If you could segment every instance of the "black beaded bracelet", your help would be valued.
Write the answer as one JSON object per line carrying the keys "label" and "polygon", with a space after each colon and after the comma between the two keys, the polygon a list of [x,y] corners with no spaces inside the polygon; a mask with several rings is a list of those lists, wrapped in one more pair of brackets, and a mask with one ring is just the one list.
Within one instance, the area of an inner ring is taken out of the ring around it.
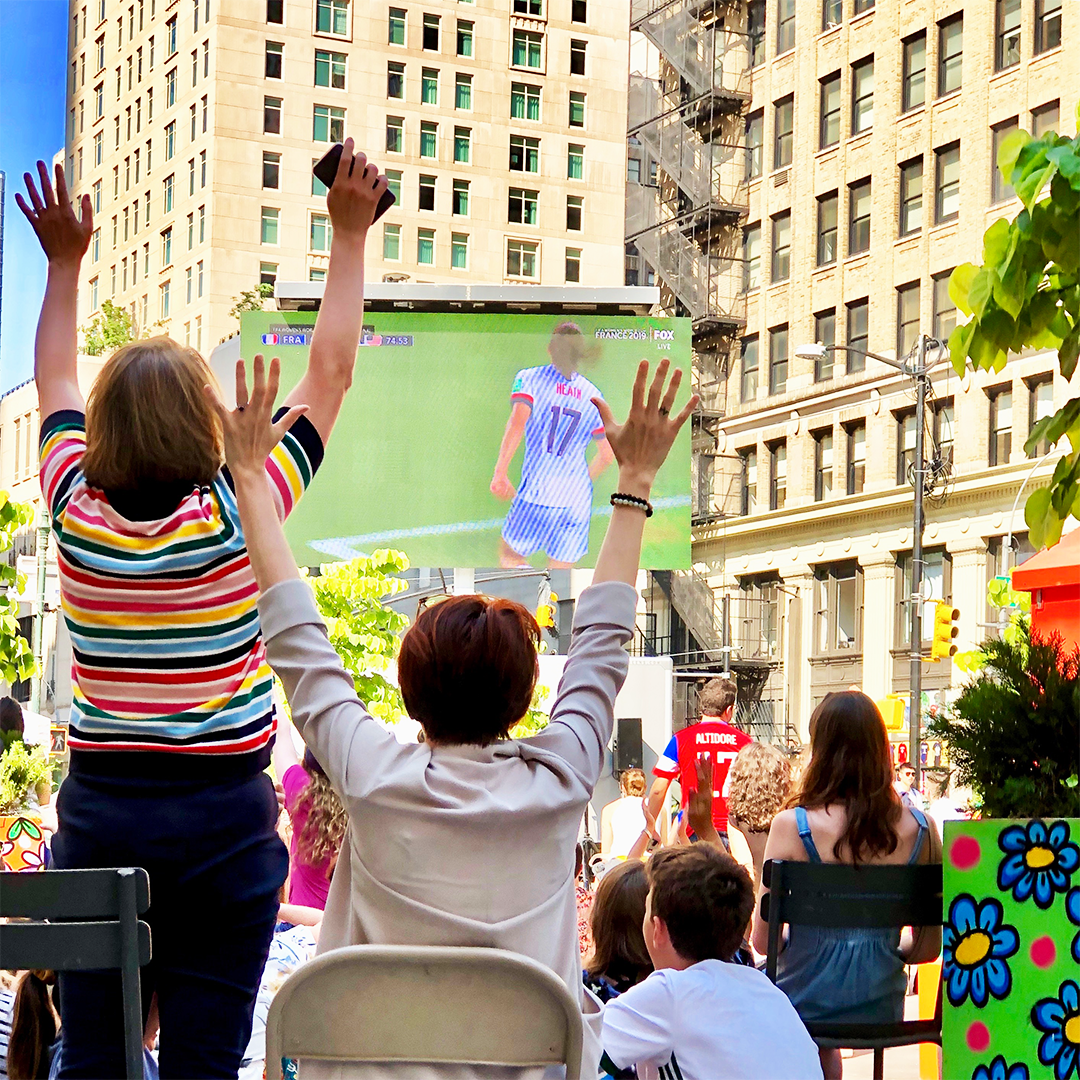
{"label": "black beaded bracelet", "polygon": [[651,504],[648,500],[633,495],[617,492],[610,495],[610,502],[613,507],[618,506],[624,506],[643,510],[647,518],[653,516],[653,508]]}

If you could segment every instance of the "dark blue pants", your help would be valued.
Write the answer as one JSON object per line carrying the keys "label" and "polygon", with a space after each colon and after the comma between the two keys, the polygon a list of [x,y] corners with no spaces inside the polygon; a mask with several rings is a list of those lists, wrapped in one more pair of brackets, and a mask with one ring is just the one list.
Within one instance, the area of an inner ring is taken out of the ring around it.
{"label": "dark blue pants", "polygon": [[[250,1035],[253,1009],[276,918],[278,894],[287,874],[288,853],[275,831],[278,808],[271,781],[264,773],[212,784],[91,777],[73,774],[65,780],[58,797],[59,828],[52,845],[57,869],[143,866],[149,874],[152,962],[141,972],[144,1017],[156,990],[160,1022],[160,1073],[163,1080],[236,1077]],[[63,1047],[61,1077],[109,1080],[124,1075],[122,1004],[119,972],[61,973],[60,982]]]}

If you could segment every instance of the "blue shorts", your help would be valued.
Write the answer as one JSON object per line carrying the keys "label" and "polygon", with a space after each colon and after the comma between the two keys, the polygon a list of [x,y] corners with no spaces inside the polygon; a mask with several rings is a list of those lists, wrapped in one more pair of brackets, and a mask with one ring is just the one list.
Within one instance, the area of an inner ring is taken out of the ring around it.
{"label": "blue shorts", "polygon": [[518,554],[526,558],[538,551],[544,551],[553,562],[575,563],[585,556],[588,549],[591,514],[591,507],[558,507],[535,504],[516,497],[503,524],[502,539]]}

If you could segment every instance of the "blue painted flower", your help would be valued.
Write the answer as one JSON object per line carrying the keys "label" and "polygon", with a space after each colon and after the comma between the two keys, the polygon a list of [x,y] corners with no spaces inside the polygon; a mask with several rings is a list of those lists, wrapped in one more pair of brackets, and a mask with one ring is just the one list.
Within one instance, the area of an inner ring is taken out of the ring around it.
{"label": "blue painted flower", "polygon": [[1031,1019],[1035,1027],[1044,1033],[1038,1045],[1038,1056],[1041,1063],[1047,1066],[1053,1065],[1055,1080],[1065,1080],[1075,1072],[1080,1076],[1080,989],[1075,981],[1067,980],[1060,984],[1058,997],[1041,999],[1032,1008]]}
{"label": "blue painted flower", "polygon": [[998,867],[998,887],[1004,891],[1012,890],[1014,899],[1021,903],[1033,894],[1037,906],[1045,910],[1051,906],[1055,893],[1066,893],[1070,884],[1070,875],[1080,867],[1080,847],[1069,839],[1070,831],[1068,821],[1058,820],[1048,828],[1044,822],[1036,819],[1027,823],[1008,826],[999,835],[999,847],[1007,854]]}
{"label": "blue painted flower", "polygon": [[960,894],[952,902],[942,937],[943,974],[950,1003],[958,1007],[969,995],[975,1007],[985,1007],[990,996],[1000,1000],[1008,995],[1012,986],[1012,976],[1006,959],[1018,951],[1019,937],[1015,928],[1002,923],[1003,909],[999,900],[989,898],[977,903],[971,894]]}
{"label": "blue painted flower", "polygon": [[1004,1055],[997,1055],[988,1066],[983,1064],[978,1065],[974,1071],[971,1080],[1029,1080],[1029,1070],[1026,1063],[1018,1062],[1011,1066],[1007,1065]]}
{"label": "blue painted flower", "polygon": [[[1075,925],[1080,927],[1080,886],[1071,889],[1066,898],[1066,911],[1069,921]],[[1080,931],[1078,931],[1072,940],[1071,951],[1074,961],[1080,965]]]}

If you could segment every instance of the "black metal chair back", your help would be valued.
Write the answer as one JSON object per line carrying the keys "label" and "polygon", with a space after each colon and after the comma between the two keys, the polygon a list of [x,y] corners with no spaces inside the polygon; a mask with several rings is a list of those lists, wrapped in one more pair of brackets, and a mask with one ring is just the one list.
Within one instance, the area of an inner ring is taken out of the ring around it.
{"label": "black metal chair back", "polygon": [[58,971],[121,970],[124,1019],[126,1075],[130,1080],[143,1078],[143,1027],[139,968],[149,963],[151,955],[150,927],[138,917],[149,909],[149,883],[146,871],[140,868],[79,870],[53,870],[42,873],[0,873],[0,917],[21,920],[0,925],[0,963],[7,969],[49,969]]}

